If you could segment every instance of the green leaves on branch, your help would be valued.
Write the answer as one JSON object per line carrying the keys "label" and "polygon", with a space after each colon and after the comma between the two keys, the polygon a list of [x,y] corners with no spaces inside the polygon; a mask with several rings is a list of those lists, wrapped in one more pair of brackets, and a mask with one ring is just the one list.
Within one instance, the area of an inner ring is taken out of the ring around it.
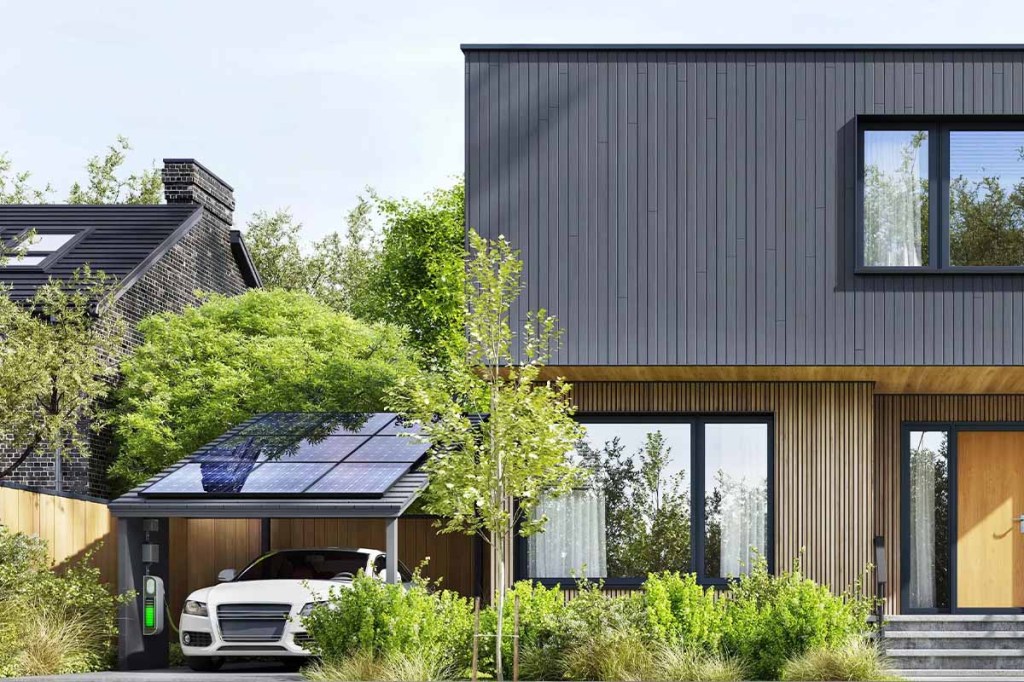
{"label": "green leaves on branch", "polygon": [[83,424],[98,429],[106,421],[106,414],[99,404],[108,394],[115,376],[125,328],[120,317],[108,307],[101,319],[93,312],[108,305],[112,286],[111,278],[87,268],[78,271],[65,282],[51,281],[39,289],[28,302],[15,302],[5,295],[0,296],[0,336],[4,341],[0,349],[0,431],[10,436],[16,456],[10,465],[0,470],[0,480],[9,475],[31,455],[59,447],[66,457],[75,451],[87,457],[89,446]]}
{"label": "green leaves on branch", "polygon": [[105,156],[93,156],[86,162],[87,180],[84,185],[77,182],[73,184],[67,202],[71,204],[159,204],[162,199],[163,186],[159,171],[155,169],[144,170],[139,173],[133,173],[123,178],[117,175],[126,160],[126,153],[132,149],[127,138],[119,135],[114,144],[109,145]]}
{"label": "green leaves on branch", "polygon": [[307,294],[283,291],[252,290],[237,297],[210,296],[203,305],[176,314],[166,313],[147,318],[138,325],[144,340],[133,356],[123,364],[123,385],[119,393],[120,406],[116,424],[122,452],[111,473],[124,488],[135,485],[256,413],[274,411],[375,411],[383,409],[385,393],[402,378],[419,372],[413,355],[405,348],[403,331],[392,325],[363,323],[330,308]]}

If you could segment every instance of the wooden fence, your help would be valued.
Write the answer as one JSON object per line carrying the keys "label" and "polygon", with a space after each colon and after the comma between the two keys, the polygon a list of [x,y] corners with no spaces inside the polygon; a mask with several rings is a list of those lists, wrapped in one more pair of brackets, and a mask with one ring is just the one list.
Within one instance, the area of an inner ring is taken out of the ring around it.
{"label": "wooden fence", "polygon": [[[116,521],[103,501],[0,486],[0,523],[15,531],[36,535],[47,541],[51,560],[59,570],[92,551],[91,562],[100,569],[103,579],[112,586],[117,585],[117,562]],[[176,615],[189,592],[215,583],[217,573],[224,568],[241,569],[260,554],[261,544],[260,519],[170,519],[168,553],[171,562],[168,588],[172,612]],[[429,559],[423,568],[423,574],[432,579],[443,579],[443,586],[470,595],[474,586],[473,541],[467,536],[438,534],[430,517],[408,517],[399,522],[399,557],[412,569]],[[276,519],[271,521],[271,549],[337,546],[383,548],[385,543],[384,521],[380,519]]]}
{"label": "wooden fence", "polygon": [[115,586],[117,581],[116,521],[103,501],[73,496],[44,493],[0,485],[0,523],[12,530],[38,536],[47,542],[50,560],[59,570],[91,553],[91,562],[100,569],[103,580]]}

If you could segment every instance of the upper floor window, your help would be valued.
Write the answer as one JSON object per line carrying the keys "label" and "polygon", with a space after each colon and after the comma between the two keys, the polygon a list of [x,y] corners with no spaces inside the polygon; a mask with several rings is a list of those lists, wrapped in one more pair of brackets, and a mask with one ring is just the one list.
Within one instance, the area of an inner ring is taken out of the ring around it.
{"label": "upper floor window", "polygon": [[1024,123],[1017,126],[989,123],[965,122],[936,124],[874,123],[864,127],[861,140],[860,211],[861,238],[858,264],[862,269],[888,271],[1024,271]]}
{"label": "upper floor window", "polygon": [[11,248],[14,253],[7,262],[7,266],[36,267],[43,265],[45,261],[66,246],[79,234],[75,231],[44,231],[34,230],[15,240]]}

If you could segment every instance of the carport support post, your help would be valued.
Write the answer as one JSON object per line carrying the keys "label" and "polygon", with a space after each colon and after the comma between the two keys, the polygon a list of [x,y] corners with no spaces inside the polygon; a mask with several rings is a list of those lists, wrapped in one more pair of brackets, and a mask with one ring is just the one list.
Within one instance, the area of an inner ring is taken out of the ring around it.
{"label": "carport support post", "polygon": [[390,584],[398,584],[400,581],[398,569],[398,518],[388,518],[386,524],[386,581]]}
{"label": "carport support post", "polygon": [[[135,591],[135,598],[119,606],[118,624],[119,628],[118,647],[118,662],[120,670],[132,670],[166,668],[168,664],[168,647],[171,628],[170,619],[165,616],[163,631],[159,635],[144,636],[142,628],[143,580],[146,571],[142,560],[143,544],[147,541],[142,518],[122,518],[117,519],[118,575],[118,592]],[[150,565],[150,574],[164,579],[165,591],[169,589],[169,575],[168,518],[158,518],[158,530],[149,532],[149,542],[159,545],[158,562]]]}

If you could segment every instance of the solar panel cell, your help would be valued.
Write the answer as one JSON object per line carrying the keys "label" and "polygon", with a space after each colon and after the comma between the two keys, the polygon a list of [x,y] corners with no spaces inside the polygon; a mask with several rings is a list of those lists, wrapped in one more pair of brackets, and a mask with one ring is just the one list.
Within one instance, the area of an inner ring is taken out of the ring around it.
{"label": "solar panel cell", "polygon": [[412,463],[417,461],[429,450],[429,444],[420,442],[408,437],[392,436],[376,436],[371,438],[344,461],[349,462],[377,462]]}
{"label": "solar panel cell", "polygon": [[349,495],[382,495],[408,470],[408,466],[401,464],[342,463],[337,465],[308,489],[306,493]]}

